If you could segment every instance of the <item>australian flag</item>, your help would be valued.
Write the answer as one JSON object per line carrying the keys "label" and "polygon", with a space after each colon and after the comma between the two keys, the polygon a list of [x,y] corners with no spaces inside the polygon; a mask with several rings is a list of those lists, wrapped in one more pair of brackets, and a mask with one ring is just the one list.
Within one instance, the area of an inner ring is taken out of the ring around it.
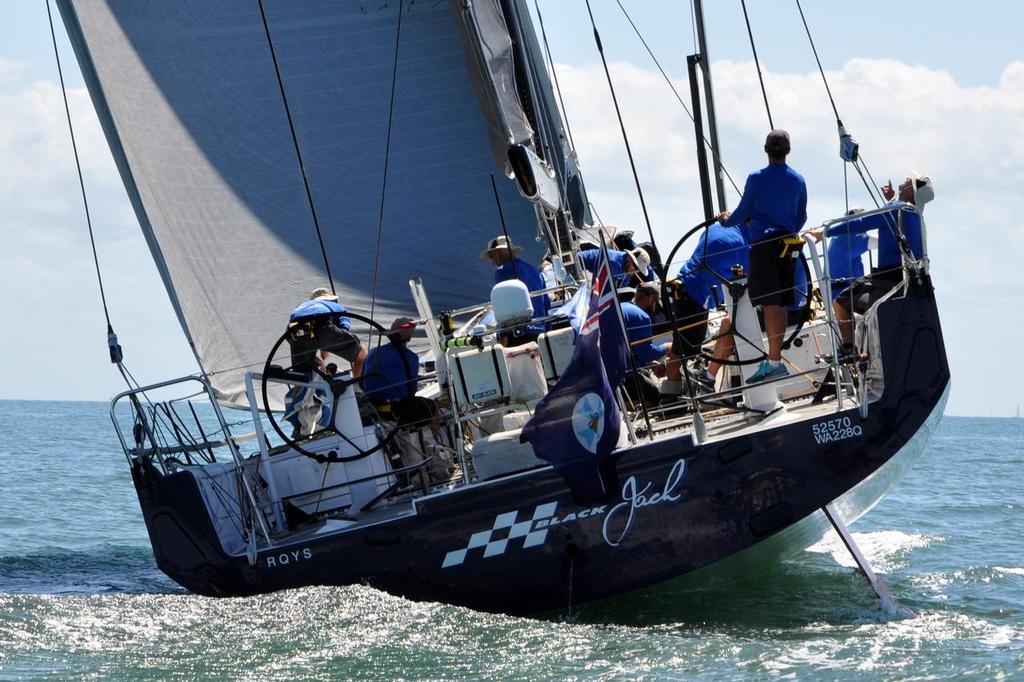
{"label": "australian flag", "polygon": [[533,417],[523,428],[520,442],[530,442],[537,457],[551,463],[564,478],[578,504],[587,504],[603,499],[618,486],[611,454],[619,438],[621,419],[609,376],[616,377],[615,383],[624,375],[627,359],[625,341],[621,333],[602,334],[602,330],[619,324],[615,307],[616,293],[606,251],[602,250],[602,256],[589,291],[588,307],[580,327],[572,359],[556,384],[538,404]]}

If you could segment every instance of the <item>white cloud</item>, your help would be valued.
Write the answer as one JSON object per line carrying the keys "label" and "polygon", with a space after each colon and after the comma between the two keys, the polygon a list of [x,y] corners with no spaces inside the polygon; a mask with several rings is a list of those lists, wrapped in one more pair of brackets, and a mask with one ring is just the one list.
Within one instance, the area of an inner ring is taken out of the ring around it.
{"label": "white cloud", "polygon": [[[19,359],[9,364],[0,397],[102,399],[122,389],[119,376],[109,366],[105,344],[105,327],[62,96],[58,84],[42,81],[19,87],[16,78],[5,84],[6,62],[0,61],[0,207],[0,293],[0,319],[5,329],[24,331],[0,336],[0,357]],[[68,93],[103,273],[115,328],[119,332],[130,366],[142,370],[140,380],[153,379],[166,372],[188,373],[196,369],[147,251],[86,90],[79,88]]]}
{"label": "white cloud", "polygon": [[[15,93],[0,93],[0,202],[5,208],[0,217],[0,234],[6,239],[18,239],[31,232],[80,232],[82,239],[87,235],[76,169],[60,87],[52,82],[39,81]],[[70,89],[68,98],[88,195],[95,208],[124,204],[124,191],[88,95],[84,89]],[[96,218],[104,224],[107,236],[137,230],[121,209],[116,209],[112,214],[100,211]]]}
{"label": "white cloud", "polygon": [[[912,168],[932,176],[938,197],[927,209],[929,246],[954,376],[954,392],[949,411],[958,414],[1003,414],[1019,400],[1010,394],[1022,381],[1020,365],[979,347],[1012,343],[1024,334],[1024,323],[1019,318],[1024,279],[1020,261],[1024,254],[1024,133],[1024,61],[1007,65],[997,87],[962,87],[946,72],[889,60],[852,59],[840,70],[826,73],[844,123],[858,141],[876,181],[899,180]],[[657,71],[617,62],[610,66],[659,244],[666,250],[687,227],[702,220],[692,125]],[[559,66],[558,73],[590,197],[606,223],[645,229],[601,65],[581,67]],[[789,129],[793,139],[792,165],[806,176],[810,193],[809,222],[814,223],[842,214],[844,181],[834,117],[819,73],[777,74],[766,70],[765,81],[776,126]],[[723,156],[728,169],[741,187],[747,172],[765,164],[761,148],[768,125],[754,64],[720,61],[712,66]],[[870,204],[859,178],[850,171],[851,204]],[[683,79],[674,85],[689,105],[689,86]],[[992,376],[1005,378],[1003,386],[990,386]],[[729,202],[734,205],[738,196],[729,189]]]}
{"label": "white cloud", "polygon": [[10,79],[16,78],[22,74],[24,70],[24,64],[16,61],[2,58],[0,58],[0,82]]}

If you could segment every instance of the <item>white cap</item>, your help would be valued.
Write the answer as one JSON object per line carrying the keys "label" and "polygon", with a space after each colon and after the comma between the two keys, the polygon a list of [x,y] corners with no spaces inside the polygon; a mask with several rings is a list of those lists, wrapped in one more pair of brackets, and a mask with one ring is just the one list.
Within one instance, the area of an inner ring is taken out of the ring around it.
{"label": "white cap", "polygon": [[[912,185],[914,194],[914,204],[919,210],[923,210],[925,204],[933,200],[935,196],[934,188],[930,177],[921,175],[915,171],[911,171],[909,177],[912,181]],[[917,184],[922,183],[920,187]]]}

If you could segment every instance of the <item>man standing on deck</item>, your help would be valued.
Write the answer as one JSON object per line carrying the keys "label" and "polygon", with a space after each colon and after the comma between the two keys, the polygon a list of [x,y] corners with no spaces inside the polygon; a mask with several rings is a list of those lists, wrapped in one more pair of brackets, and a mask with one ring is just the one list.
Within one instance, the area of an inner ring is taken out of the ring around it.
{"label": "man standing on deck", "polygon": [[350,331],[351,321],[345,314],[346,310],[338,301],[338,296],[323,287],[313,290],[309,299],[298,305],[290,315],[288,340],[291,351],[292,367],[300,371],[309,371],[321,364],[321,358],[317,357],[317,351],[333,353],[350,362],[352,367],[352,376],[357,379],[361,374],[366,352],[355,335]]}
{"label": "man standing on deck", "polygon": [[732,213],[724,212],[717,217],[724,227],[742,225],[749,219],[748,240],[751,244],[748,291],[752,305],[762,305],[769,347],[768,357],[746,382],[753,383],[787,375],[788,371],[782,362],[781,353],[787,318],[787,307],[793,303],[796,261],[793,257],[800,246],[795,244],[796,235],[806,222],[807,189],[803,177],[785,163],[791,148],[788,132],[776,129],[768,134],[764,147],[769,165],[748,175],[740,203]]}

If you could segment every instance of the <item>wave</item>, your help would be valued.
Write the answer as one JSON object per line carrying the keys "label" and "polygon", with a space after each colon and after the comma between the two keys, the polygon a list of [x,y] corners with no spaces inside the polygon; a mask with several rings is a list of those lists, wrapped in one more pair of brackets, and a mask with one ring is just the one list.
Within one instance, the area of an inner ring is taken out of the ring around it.
{"label": "wave", "polygon": [[[870,532],[853,533],[854,540],[870,563],[874,571],[881,574],[890,573],[906,567],[909,554],[914,550],[927,547],[936,542],[941,542],[944,538],[893,530],[883,530]],[[855,568],[856,564],[849,552],[835,533],[830,533],[820,542],[810,547],[807,551],[816,554],[830,554],[835,562],[846,568]]]}
{"label": "wave", "polygon": [[69,595],[124,593],[180,592],[181,588],[159,571],[150,550],[144,547],[119,545],[99,545],[82,550],[70,550],[58,548],[25,554],[0,557],[0,592]]}

